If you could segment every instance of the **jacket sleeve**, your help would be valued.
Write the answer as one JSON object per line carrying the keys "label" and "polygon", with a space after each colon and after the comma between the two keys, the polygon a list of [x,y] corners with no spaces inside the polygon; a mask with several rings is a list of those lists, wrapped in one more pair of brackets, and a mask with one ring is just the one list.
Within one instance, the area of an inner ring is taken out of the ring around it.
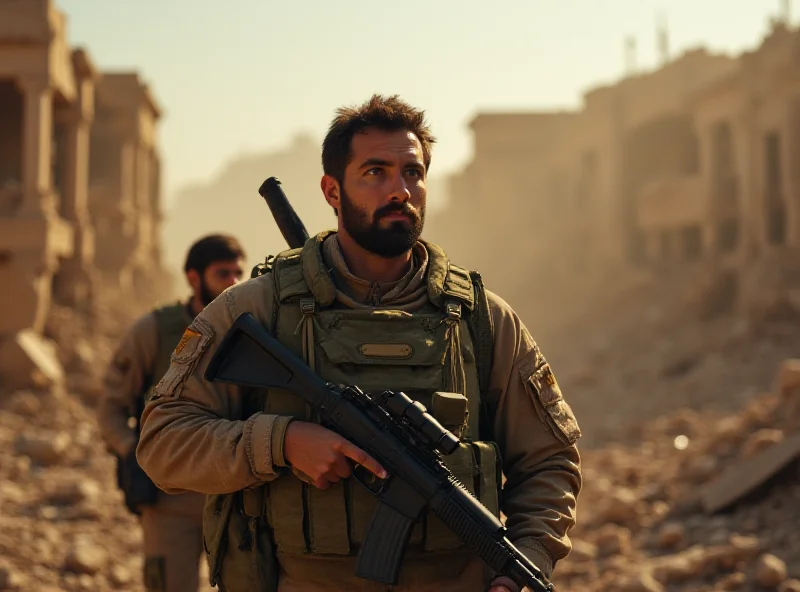
{"label": "jacket sleeve", "polygon": [[271,299],[269,274],[232,287],[225,291],[202,311],[187,329],[172,355],[170,368],[158,384],[143,413],[141,438],[137,450],[137,459],[150,478],[166,493],[193,491],[209,494],[230,493],[251,487],[275,478],[279,467],[286,465],[282,457],[283,437],[290,418],[259,413],[243,418],[242,398],[237,386],[220,383],[209,383],[203,376],[209,362],[220,342],[238,314],[247,310],[263,321],[272,313],[266,308]]}
{"label": "jacket sleeve", "polygon": [[136,437],[135,429],[129,425],[129,419],[137,403],[137,399],[143,395],[150,382],[158,344],[156,319],[154,313],[148,313],[135,322],[122,339],[117,347],[105,372],[103,383],[103,392],[97,407],[97,419],[101,436],[108,447],[119,456],[126,456],[136,445]]}
{"label": "jacket sleeve", "polygon": [[567,556],[572,547],[567,533],[575,525],[577,500],[582,484],[579,453],[576,445],[580,432],[575,416],[562,395],[550,365],[522,322],[506,302],[489,291],[490,310],[494,324],[495,338],[488,402],[495,437],[501,452],[506,483],[503,490],[502,505],[510,540],[550,578],[555,562]]}

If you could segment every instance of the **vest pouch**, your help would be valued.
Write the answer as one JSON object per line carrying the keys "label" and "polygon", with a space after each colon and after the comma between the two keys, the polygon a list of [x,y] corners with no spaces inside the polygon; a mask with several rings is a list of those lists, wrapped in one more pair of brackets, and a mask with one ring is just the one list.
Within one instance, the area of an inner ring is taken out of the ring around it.
{"label": "vest pouch", "polygon": [[[314,314],[317,371],[330,382],[356,385],[366,392],[380,392],[388,388],[402,391],[427,406],[432,393],[446,387],[444,365],[448,349],[444,335],[446,329],[440,312],[411,314],[400,311],[378,310],[327,310]],[[377,505],[375,498],[354,480],[349,479],[323,491],[307,485],[302,492],[308,549],[311,553],[345,555],[354,553],[360,545]],[[281,552],[288,547],[298,553],[300,525],[298,516],[291,516],[293,510],[289,509],[284,516],[273,516],[282,526],[283,535],[278,539]],[[421,544],[424,539],[423,525],[417,524],[411,534],[411,542]],[[291,507],[283,495],[283,503],[274,507]],[[295,491],[299,493],[300,485],[295,483]],[[271,486],[270,500],[275,501]],[[296,500],[293,506],[303,508]]]}
{"label": "vest pouch", "polygon": [[243,512],[242,491],[234,494],[207,496],[203,519],[203,541],[208,563],[211,586],[217,585],[219,592],[277,592],[279,571],[271,530],[263,516],[248,516]]}
{"label": "vest pouch", "polygon": [[412,315],[401,311],[381,310],[330,310],[317,313],[314,319],[314,331],[317,344],[317,360],[318,372],[331,382],[339,384],[355,384],[365,391],[381,391],[387,388],[407,391],[423,390],[431,392],[445,389],[444,365],[447,352],[445,336],[446,328],[440,313]]}
{"label": "vest pouch", "polygon": [[[470,493],[476,494],[476,483],[480,474],[478,464],[472,444],[467,442],[462,442],[457,450],[451,454],[443,457],[445,464]],[[424,549],[430,551],[455,549],[464,545],[459,538],[448,529],[432,512],[427,511]]]}
{"label": "vest pouch", "polygon": [[483,505],[498,518],[500,514],[500,494],[502,487],[502,461],[498,445],[492,441],[477,441],[471,442],[478,464],[479,477],[476,488],[476,495]]}
{"label": "vest pouch", "polygon": [[[475,441],[477,442],[462,442],[458,449],[452,454],[444,457],[445,463],[459,481],[497,518],[500,513],[500,488],[502,481],[502,467],[498,446],[493,442]],[[459,538],[448,529],[433,513],[429,512],[427,516],[426,538],[424,548],[431,551],[440,550],[451,550],[464,546]]]}
{"label": "vest pouch", "polygon": [[433,392],[429,409],[429,413],[445,428],[460,438],[463,431],[467,424],[469,414],[468,409],[468,400],[464,395],[459,393],[439,392]]}

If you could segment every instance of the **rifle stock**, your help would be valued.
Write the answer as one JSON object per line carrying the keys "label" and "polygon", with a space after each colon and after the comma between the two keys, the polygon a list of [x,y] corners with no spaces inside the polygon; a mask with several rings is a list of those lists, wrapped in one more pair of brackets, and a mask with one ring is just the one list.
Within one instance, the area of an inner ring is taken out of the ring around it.
{"label": "rifle stock", "polygon": [[279,388],[291,391],[306,401],[314,410],[324,426],[340,434],[371,455],[388,471],[388,477],[382,480],[358,465],[352,473],[356,480],[378,498],[379,502],[359,550],[356,567],[357,576],[396,586],[412,527],[427,507],[498,574],[511,578],[521,588],[527,586],[535,592],[549,592],[553,589],[540,570],[507,540],[505,526],[462,485],[442,462],[441,455],[454,452],[460,441],[429,415],[421,404],[413,402],[404,393],[387,391],[370,397],[355,386],[339,386],[328,383],[316,374],[297,356],[280,343],[249,313],[243,313],[235,321],[220,343],[205,372],[205,379],[258,388]]}

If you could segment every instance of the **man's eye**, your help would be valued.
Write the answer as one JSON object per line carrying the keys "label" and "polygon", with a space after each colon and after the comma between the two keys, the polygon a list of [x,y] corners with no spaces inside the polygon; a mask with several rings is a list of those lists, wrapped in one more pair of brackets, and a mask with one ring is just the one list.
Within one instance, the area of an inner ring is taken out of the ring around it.
{"label": "man's eye", "polygon": [[377,175],[381,173],[382,171],[383,170],[379,167],[375,167],[368,169],[365,174],[370,175]]}
{"label": "man's eye", "polygon": [[406,173],[416,177],[420,177],[422,174],[422,172],[418,169],[409,169]]}

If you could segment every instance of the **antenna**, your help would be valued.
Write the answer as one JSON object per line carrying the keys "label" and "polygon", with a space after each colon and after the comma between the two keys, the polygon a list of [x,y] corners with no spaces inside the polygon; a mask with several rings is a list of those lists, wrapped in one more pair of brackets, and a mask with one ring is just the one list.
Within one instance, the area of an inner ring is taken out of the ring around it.
{"label": "antenna", "polygon": [[666,20],[666,16],[662,13],[660,13],[657,18],[657,55],[658,55],[662,65],[666,64],[669,60],[669,41],[668,28]]}
{"label": "antenna", "polygon": [[636,73],[636,39],[632,35],[625,38],[625,74],[630,77]]}

